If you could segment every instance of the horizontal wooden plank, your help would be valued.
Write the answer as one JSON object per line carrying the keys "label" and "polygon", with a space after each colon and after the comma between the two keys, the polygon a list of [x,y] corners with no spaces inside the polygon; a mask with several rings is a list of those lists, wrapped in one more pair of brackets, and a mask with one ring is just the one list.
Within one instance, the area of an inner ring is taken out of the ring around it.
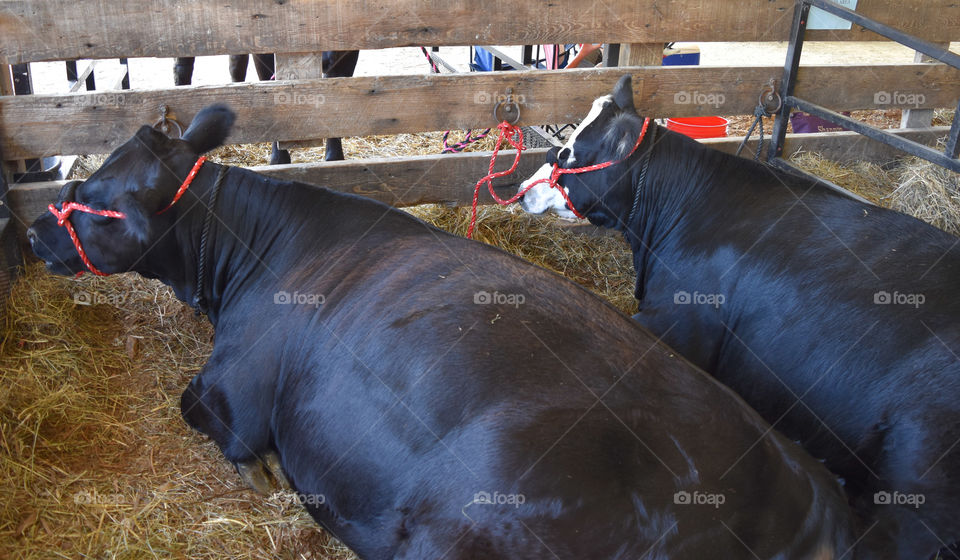
{"label": "horizontal wooden plank", "polygon": [[[486,174],[490,153],[467,153],[399,158],[387,158],[255,167],[250,169],[270,176],[315,184],[376,199],[398,207],[429,203],[441,203],[465,206],[471,203],[475,182]],[[800,150],[824,153],[826,157],[843,162],[858,160],[888,162],[900,153],[853,133],[839,132],[797,135],[787,135],[786,153],[793,153]],[[64,181],[16,185],[10,190],[9,197],[14,223],[22,237],[24,228],[46,210],[47,205],[55,199]],[[514,194],[520,182],[528,177],[544,162],[546,149],[531,149],[524,152],[515,174],[498,179],[493,183],[499,196],[504,197]],[[893,131],[913,140],[931,145],[947,133],[947,126],[930,129]],[[703,141],[708,145],[729,153],[734,153],[743,138],[724,138]],[[503,151],[496,170],[506,169],[513,160],[515,152]],[[484,187],[480,200],[481,204],[491,204],[492,200]],[[754,143],[744,151],[744,157],[751,157]]]}
{"label": "horizontal wooden plank", "polygon": [[[314,184],[375,199],[396,206],[407,206],[430,203],[468,205],[472,202],[473,186],[487,173],[490,153],[467,153],[423,156],[403,158],[383,158],[253,167],[249,169],[269,176]],[[22,224],[29,223],[45,211],[48,204],[53,201],[65,181],[53,181],[16,185],[10,191],[10,205],[16,221]],[[494,185],[500,197],[515,194],[518,183],[533,173],[544,161],[545,149],[525,151],[515,174],[494,181]],[[515,156],[515,151],[502,151],[496,170],[508,169]],[[493,202],[485,186],[481,192],[480,202],[487,205]]]}
{"label": "horizontal wooden plank", "polygon": [[[845,131],[804,134],[788,134],[785,143],[784,153],[790,155],[800,152],[810,152],[821,153],[828,159],[844,164],[866,161],[883,164],[906,155],[901,151],[853,132]],[[942,126],[918,129],[896,129],[887,131],[900,136],[930,146],[936,146],[937,140],[946,136],[949,131],[949,127]],[[742,137],[705,139],[700,142],[729,154],[735,153],[742,141]],[[752,158],[757,145],[755,135],[742,152],[742,157]],[[764,149],[770,146],[768,137]],[[765,150],[762,157],[767,155]]]}
{"label": "horizontal wooden plank", "polygon": [[[611,0],[584,3],[577,0],[553,0],[549,2],[479,2],[468,0],[341,0],[336,2],[307,0],[234,0],[230,2],[188,2],[184,0],[0,0],[0,61],[9,63],[66,59],[155,56],[159,57],[270,52],[316,52],[322,50],[371,49],[404,46],[505,45],[588,42],[599,43],[652,43],[674,41],[787,41],[795,0],[752,0],[743,3],[726,0]],[[960,41],[960,5],[954,0],[862,0],[857,12],[931,41]],[[858,27],[850,31],[809,31],[808,40],[876,40],[877,36]]]}
{"label": "horizontal wooden plank", "polygon": [[[780,79],[780,67],[644,67],[528,72],[498,72],[449,75],[395,76],[288,81],[60,95],[0,97],[0,146],[10,160],[57,154],[107,153],[131,136],[139,126],[156,121],[160,104],[168,106],[176,118],[186,125],[200,108],[215,102],[227,102],[239,115],[229,143],[306,140],[321,137],[344,137],[494,126],[493,108],[510,87],[521,106],[521,124],[579,122],[597,96],[607,94],[624,70],[633,74],[638,109],[653,117],[752,114],[759,92],[770,79]],[[953,107],[960,98],[960,71],[937,63],[875,66],[812,66],[801,68],[798,95],[836,110],[881,109],[896,107]]]}

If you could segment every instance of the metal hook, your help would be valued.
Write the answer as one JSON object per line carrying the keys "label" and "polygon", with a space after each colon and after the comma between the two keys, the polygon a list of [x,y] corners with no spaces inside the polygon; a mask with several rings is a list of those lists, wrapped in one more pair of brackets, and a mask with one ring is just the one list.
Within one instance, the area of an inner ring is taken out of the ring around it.
{"label": "metal hook", "polygon": [[[494,107],[493,112],[494,120],[497,122],[505,121],[512,125],[518,124],[520,117],[520,105],[513,100],[513,92],[512,88],[507,88],[505,97],[497,102]],[[501,108],[506,115],[510,115],[510,117],[500,117]]]}
{"label": "metal hook", "polygon": [[152,127],[169,136],[171,129],[170,124],[172,123],[177,128],[177,138],[181,138],[183,134],[183,128],[181,124],[174,119],[169,117],[169,109],[167,105],[163,104],[159,106],[160,119]]}

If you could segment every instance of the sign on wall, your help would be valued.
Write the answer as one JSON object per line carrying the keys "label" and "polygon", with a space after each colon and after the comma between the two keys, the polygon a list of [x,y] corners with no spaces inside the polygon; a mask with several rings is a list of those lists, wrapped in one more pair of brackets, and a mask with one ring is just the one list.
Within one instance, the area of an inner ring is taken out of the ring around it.
{"label": "sign on wall", "polygon": [[[807,29],[836,30],[850,30],[852,24],[848,21],[826,12],[818,8],[812,8],[810,12]],[[851,10],[855,10],[857,5],[857,0],[832,0],[836,3]]]}

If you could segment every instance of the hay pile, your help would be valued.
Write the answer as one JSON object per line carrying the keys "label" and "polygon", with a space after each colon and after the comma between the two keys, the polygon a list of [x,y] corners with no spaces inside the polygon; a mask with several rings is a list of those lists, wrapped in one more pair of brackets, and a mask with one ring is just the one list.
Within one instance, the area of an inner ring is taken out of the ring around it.
{"label": "hay pile", "polygon": [[[272,558],[348,560],[353,554],[319,529],[289,495],[259,496],[246,489],[212,443],[186,426],[179,414],[179,395],[210,354],[212,330],[163,285],[131,275],[75,279],[48,276],[40,265],[29,266],[11,296],[0,343],[0,560],[19,558]],[[629,249],[617,235],[584,234],[558,218],[533,218],[513,208],[487,207],[480,209],[476,238],[563,274],[631,313],[636,306],[632,296],[634,277]],[[934,216],[923,216],[951,232],[960,224],[957,176],[914,161],[890,169],[872,165],[839,166],[814,154],[800,154],[796,163],[883,205],[910,204],[938,209]],[[438,153],[440,132],[389,140],[385,137],[345,139],[347,157]],[[409,209],[414,215],[456,234],[464,235],[469,223],[469,209],[430,205]],[[231,164],[255,165],[267,162],[269,145],[221,148],[214,157]],[[296,161],[322,158],[322,148],[292,151]],[[921,186],[940,202],[930,204],[930,194],[916,194]],[[89,158],[87,174],[100,163]]]}
{"label": "hay pile", "polygon": [[247,490],[213,444],[187,427],[179,417],[179,394],[210,353],[212,331],[207,323],[198,319],[162,285],[131,275],[77,280],[48,276],[41,265],[29,266],[14,290],[0,342],[0,505],[0,558],[181,558],[185,559],[244,558],[354,558],[350,552],[322,533],[288,494],[262,498]]}
{"label": "hay pile", "polygon": [[[496,246],[545,268],[555,271],[581,285],[614,304],[618,309],[627,314],[635,314],[637,304],[633,297],[634,277],[631,251],[620,235],[603,233],[591,227],[571,227],[570,223],[554,216],[536,217],[524,213],[518,206],[507,207],[487,206],[479,208],[474,239]],[[470,222],[470,208],[452,208],[439,205],[425,205],[406,209],[426,222],[457,235],[465,236]]]}
{"label": "hay pile", "polygon": [[825,178],[840,186],[877,204],[883,206],[885,197],[892,191],[895,179],[895,173],[876,164],[869,162],[859,162],[851,164],[842,164],[825,158],[822,154],[810,152],[799,152],[790,158],[791,163],[819,177]]}
{"label": "hay pile", "polygon": [[960,236],[960,175],[916,157],[904,158],[891,165],[883,166],[867,162],[845,165],[826,159],[820,154],[810,153],[799,153],[792,157],[792,163],[816,175],[826,178],[880,206],[893,209],[913,216],[954,235]]}
{"label": "hay pile", "polygon": [[918,158],[910,158],[907,163],[898,168],[895,184],[896,188],[885,197],[884,201],[888,207],[912,215],[954,235],[960,235],[960,175]]}

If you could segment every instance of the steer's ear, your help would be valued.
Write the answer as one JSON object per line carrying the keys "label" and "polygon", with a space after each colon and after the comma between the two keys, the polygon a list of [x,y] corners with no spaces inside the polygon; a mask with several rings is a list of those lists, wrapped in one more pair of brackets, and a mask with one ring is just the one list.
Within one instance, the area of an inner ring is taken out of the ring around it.
{"label": "steer's ear", "polygon": [[229,134],[236,117],[235,113],[224,104],[215,104],[202,109],[195,117],[181,139],[189,143],[196,153],[201,154],[209,151],[222,145]]}
{"label": "steer's ear", "polygon": [[624,111],[636,112],[633,95],[632,84],[632,79],[631,75],[627,74],[620,78],[614,88],[612,96],[614,101],[619,108]]}
{"label": "steer's ear", "polygon": [[625,158],[633,149],[642,130],[643,120],[637,115],[633,113],[626,113],[615,116],[602,138],[602,145],[605,154],[610,154],[611,159],[618,160]]}
{"label": "steer's ear", "polygon": [[125,192],[114,201],[113,206],[126,215],[124,222],[127,228],[129,234],[141,243],[146,243],[150,236],[150,223],[142,205],[131,193]]}
{"label": "steer's ear", "polygon": [[558,163],[558,155],[561,148],[557,146],[552,146],[548,151],[546,155],[546,163],[551,166]]}

